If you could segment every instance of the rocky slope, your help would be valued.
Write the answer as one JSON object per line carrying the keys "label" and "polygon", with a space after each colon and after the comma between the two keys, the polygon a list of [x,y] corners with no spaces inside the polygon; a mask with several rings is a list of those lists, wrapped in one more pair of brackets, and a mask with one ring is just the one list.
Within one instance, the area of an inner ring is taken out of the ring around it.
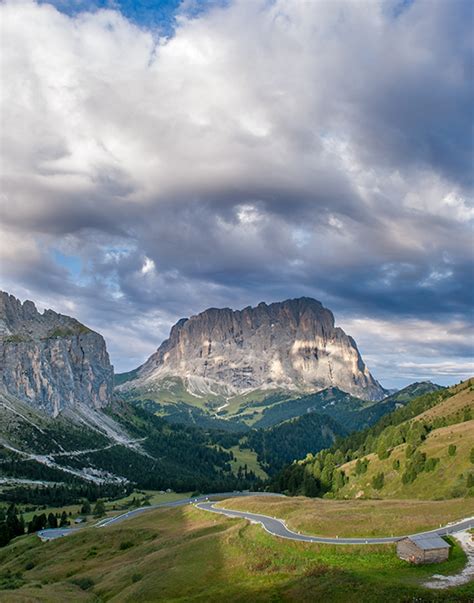
{"label": "rocky slope", "polygon": [[150,387],[169,378],[179,377],[183,380],[186,390],[196,396],[219,395],[227,398],[258,389],[269,390],[282,389],[301,393],[318,391],[328,387],[336,387],[353,395],[369,400],[380,400],[386,392],[372,376],[361,357],[354,340],[339,327],[335,327],[333,314],[319,302],[310,298],[301,298],[268,305],[264,303],[238,311],[212,308],[188,319],[181,319],[171,330],[170,336],[149,359],[146,363],[135,372],[133,378],[120,386],[121,391]]}
{"label": "rocky slope", "polygon": [[53,416],[57,416],[61,411],[79,406],[96,409],[104,407],[110,402],[113,389],[113,370],[102,336],[86,327],[74,319],[50,310],[39,313],[32,301],[23,302],[4,292],[0,292],[0,386],[2,390]]}

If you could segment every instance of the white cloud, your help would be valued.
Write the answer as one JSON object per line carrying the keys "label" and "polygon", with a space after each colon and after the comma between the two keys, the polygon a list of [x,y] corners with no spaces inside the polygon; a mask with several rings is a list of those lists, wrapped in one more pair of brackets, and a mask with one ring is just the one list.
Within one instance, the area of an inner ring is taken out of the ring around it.
{"label": "white cloud", "polygon": [[[316,295],[337,311],[352,306],[354,317],[384,311],[435,314],[421,332],[428,337],[428,347],[442,355],[444,340],[458,341],[450,326],[466,308],[466,260],[471,252],[470,209],[468,190],[472,85],[463,70],[469,50],[469,21],[463,14],[469,4],[418,0],[394,18],[391,2],[301,2],[297,0],[237,0],[193,18],[179,17],[175,35],[167,39],[131,22],[113,9],[67,16],[50,5],[27,0],[7,0],[1,4],[2,42],[0,109],[2,120],[2,221],[5,234],[0,247],[5,287],[54,304],[73,296],[79,317],[110,333],[111,315],[127,321],[122,334],[128,345],[113,344],[123,366],[136,327],[136,350],[142,350],[142,321],[155,325],[209,305],[238,305],[303,293]],[[51,247],[81,256],[84,281],[67,278],[67,269],[51,262]],[[411,327],[394,319],[382,331],[399,344],[406,340],[406,354],[418,354]],[[422,286],[434,309],[425,308],[415,293]]]}

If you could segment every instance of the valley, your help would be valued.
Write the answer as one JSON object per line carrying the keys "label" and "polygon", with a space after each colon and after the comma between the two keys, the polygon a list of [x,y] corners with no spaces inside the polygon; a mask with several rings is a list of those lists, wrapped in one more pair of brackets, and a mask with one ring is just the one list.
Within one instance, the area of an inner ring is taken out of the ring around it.
{"label": "valley", "polygon": [[[454,576],[466,563],[465,552],[450,534],[461,527],[470,528],[474,510],[474,384],[472,379],[446,389],[430,382],[415,382],[389,395],[373,378],[363,363],[354,341],[336,328],[331,313],[315,301],[304,298],[237,312],[210,310],[178,325],[147,364],[118,377],[110,388],[111,367],[103,339],[73,319],[47,311],[40,315],[31,301],[23,304],[3,293],[3,333],[0,337],[4,360],[0,396],[0,590],[1,601],[166,601],[313,600],[331,595],[331,601],[345,601],[356,588],[364,601],[419,599],[469,601],[473,593],[472,582],[435,593],[423,585],[432,579],[434,568],[411,566],[395,556],[398,537],[456,524],[439,532],[452,544],[448,560],[436,565],[436,572]],[[286,359],[278,378],[263,385],[260,380],[277,348]],[[242,372],[240,346],[246,347],[245,338],[259,351],[261,364]],[[176,375],[166,363],[173,355],[196,371],[194,377]],[[349,361],[333,373],[331,353]],[[207,501],[209,493],[226,492],[217,503]],[[326,369],[316,365],[324,356]],[[204,339],[206,353],[196,343]],[[346,387],[349,374],[355,386]],[[224,363],[230,371],[218,373]],[[181,355],[190,348],[188,361]],[[294,344],[304,337],[307,345]]]}
{"label": "valley", "polygon": [[[433,567],[409,565],[395,557],[393,543],[368,546],[315,544],[279,539],[242,519],[231,519],[188,505],[183,507],[152,510],[118,524],[101,529],[94,528],[82,529],[76,534],[45,544],[34,535],[21,537],[0,552],[0,580],[3,601],[93,601],[99,598],[115,601],[177,600],[216,601],[253,601],[286,600],[311,601],[329,596],[333,601],[347,601],[355,589],[364,601],[376,603],[382,595],[388,602],[397,602],[415,597],[423,601],[469,601],[473,595],[472,586],[466,585],[439,592],[429,591],[421,584],[433,575]],[[465,565],[465,555],[453,539],[450,560],[436,566],[436,572],[455,574]],[[346,513],[351,514],[351,507],[360,502],[346,502]],[[234,507],[238,504],[235,499],[226,503]]]}
{"label": "valley", "polygon": [[474,104],[474,0],[0,0],[0,603],[474,603],[474,147],[472,111]]}

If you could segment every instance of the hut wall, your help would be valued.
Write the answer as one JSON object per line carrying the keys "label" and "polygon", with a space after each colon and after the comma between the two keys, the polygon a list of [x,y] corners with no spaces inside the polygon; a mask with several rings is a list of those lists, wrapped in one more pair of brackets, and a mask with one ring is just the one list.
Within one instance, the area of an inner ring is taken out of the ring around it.
{"label": "hut wall", "polygon": [[424,560],[425,563],[436,563],[444,561],[448,559],[449,555],[449,548],[440,548],[438,549],[433,549],[425,551]]}
{"label": "hut wall", "polygon": [[420,550],[414,543],[407,539],[397,542],[397,553],[400,558],[413,563],[423,563],[424,559],[423,551]]}
{"label": "hut wall", "polygon": [[425,550],[421,549],[414,543],[408,539],[397,542],[397,553],[400,558],[415,564],[428,563],[438,563],[447,560],[449,556],[449,548],[444,548]]}

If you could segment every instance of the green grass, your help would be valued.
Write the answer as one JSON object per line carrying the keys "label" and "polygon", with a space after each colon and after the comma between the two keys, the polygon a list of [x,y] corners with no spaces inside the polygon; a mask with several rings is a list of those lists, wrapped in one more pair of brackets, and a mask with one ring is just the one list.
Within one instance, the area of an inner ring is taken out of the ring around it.
{"label": "green grass", "polygon": [[243,420],[246,424],[251,425],[261,418],[263,410],[281,402],[286,399],[291,398],[291,394],[282,390],[254,390],[251,392],[234,396],[227,400],[227,406],[218,414],[224,418],[235,417]]}
{"label": "green grass", "polygon": [[239,466],[247,465],[248,470],[253,471],[259,478],[265,479],[268,477],[264,470],[261,467],[258,461],[256,452],[248,448],[240,449],[239,446],[234,446],[228,449],[234,454],[234,460],[231,461],[232,470],[236,473],[238,470]]}
{"label": "green grass", "polygon": [[162,405],[173,404],[178,402],[182,402],[209,412],[210,408],[219,406],[222,402],[220,397],[214,396],[202,397],[198,397],[191,394],[186,390],[181,379],[176,377],[169,377],[157,383],[137,388],[125,393],[128,400],[132,400],[136,402],[142,400],[151,400]]}
{"label": "green grass", "polygon": [[229,519],[188,506],[183,508],[152,511],[118,525],[102,529],[85,529],[78,534],[48,543],[42,543],[34,536],[21,537],[0,551],[0,596],[2,603],[36,601],[60,602],[91,601],[140,602],[163,601],[227,602],[292,601],[370,602],[435,601],[471,601],[474,595],[473,584],[443,592],[429,591],[420,584],[434,573],[456,573],[465,564],[465,555],[455,544],[449,561],[433,566],[412,566],[398,559],[392,545],[370,547],[328,546],[293,542],[272,537],[260,527],[241,520]]}
{"label": "green grass", "polygon": [[[424,471],[418,474],[416,478],[412,483],[406,484],[402,483],[402,477],[407,460],[405,454],[407,445],[403,444],[393,449],[388,459],[380,460],[376,454],[366,455],[370,461],[366,473],[358,476],[354,474],[355,460],[341,467],[349,477],[349,483],[336,493],[338,497],[362,497],[440,499],[467,495],[467,475],[474,472],[474,466],[470,460],[470,452],[474,445],[474,420],[434,429],[418,449],[429,458],[439,458],[439,462],[433,471]],[[384,485],[382,489],[376,491],[372,485],[372,478],[379,472],[384,472]],[[454,456],[448,455],[448,448],[451,443],[455,444],[457,448]],[[393,464],[397,459],[400,463],[400,470],[394,470]]]}
{"label": "green grass", "polygon": [[221,507],[265,514],[283,519],[292,530],[315,535],[337,537],[363,537],[400,536],[433,529],[452,521],[458,520],[474,515],[474,499],[456,499],[441,501],[399,500],[335,500],[300,497],[271,497],[262,499],[258,497],[246,497],[225,500],[219,503]]}

